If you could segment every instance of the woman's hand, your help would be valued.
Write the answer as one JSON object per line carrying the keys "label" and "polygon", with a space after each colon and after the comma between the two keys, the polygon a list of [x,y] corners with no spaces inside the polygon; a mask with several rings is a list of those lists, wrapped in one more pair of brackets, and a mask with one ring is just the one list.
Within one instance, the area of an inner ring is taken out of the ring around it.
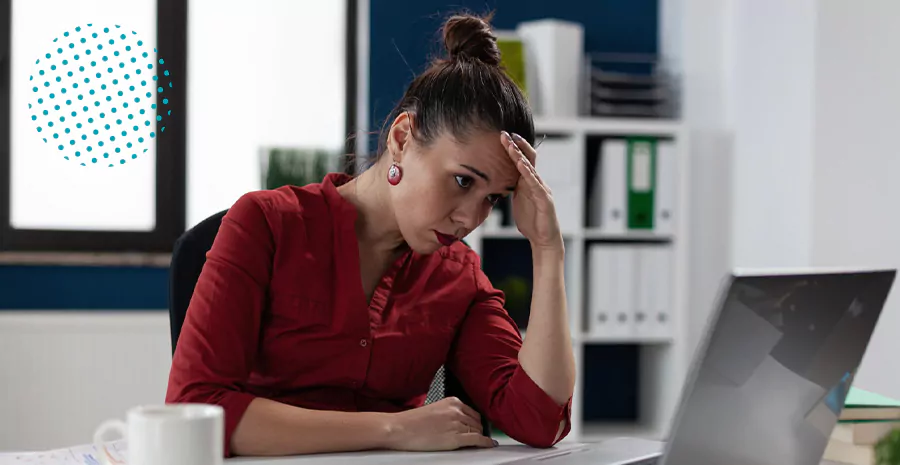
{"label": "woman's hand", "polygon": [[464,447],[492,448],[496,445],[493,440],[483,435],[480,415],[455,397],[448,397],[437,402],[418,408],[398,413],[390,414],[387,449],[410,451],[438,451],[453,450]]}
{"label": "woman's hand", "polygon": [[511,136],[505,131],[501,133],[502,142],[507,149],[508,154],[517,168],[521,176],[514,192],[512,204],[514,219],[518,229],[532,244],[532,248],[542,250],[546,249],[559,250],[563,249],[563,242],[550,189],[544,183],[535,169],[536,159],[536,152],[530,144],[520,136],[516,135]]}

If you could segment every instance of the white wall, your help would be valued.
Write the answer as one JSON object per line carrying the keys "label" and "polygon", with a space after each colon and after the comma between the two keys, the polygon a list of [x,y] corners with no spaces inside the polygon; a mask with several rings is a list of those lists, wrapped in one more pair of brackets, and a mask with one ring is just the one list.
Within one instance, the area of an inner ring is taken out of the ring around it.
{"label": "white wall", "polygon": [[729,45],[726,32],[728,24],[729,1],[717,0],[660,0],[661,36],[660,48],[666,61],[682,82],[683,118],[689,127],[688,142],[690,153],[690,203],[691,221],[690,230],[689,324],[688,333],[693,346],[700,339],[721,281],[731,266],[731,195],[732,133],[726,122],[726,99]]}
{"label": "white wall", "polygon": [[733,260],[737,267],[806,266],[810,261],[813,193],[812,188],[813,164],[812,141],[815,38],[815,0],[739,0],[732,3],[730,22],[733,46],[730,51],[729,122],[735,131],[733,193]]}
{"label": "white wall", "polygon": [[[895,181],[900,173],[900,160],[895,153],[896,108],[900,107],[900,61],[892,51],[900,36],[892,20],[900,15],[900,4],[891,0],[872,0],[861,4],[839,0],[661,0],[670,12],[680,12],[681,49],[670,52],[680,60],[684,79],[685,119],[692,132],[692,158],[696,161],[692,176],[692,275],[693,337],[698,338],[708,315],[715,286],[728,267],[863,266],[900,266],[900,246],[895,238],[900,222],[900,213],[893,205],[900,192]],[[900,379],[892,359],[900,352],[900,308],[893,291],[856,380],[858,385],[900,398]],[[718,217],[728,211],[730,220]]]}
{"label": "white wall", "polygon": [[0,383],[3,391],[0,400],[0,451],[44,450],[91,442],[94,429],[104,420],[110,418],[123,418],[126,410],[134,405],[164,402],[171,356],[168,317],[165,311],[146,312],[128,311],[86,313],[71,311],[65,312],[9,311],[0,313]]}
{"label": "white wall", "polygon": [[[865,5],[841,0],[819,0],[816,51],[816,77],[815,86],[816,112],[813,226],[812,231],[812,261],[815,265],[836,266],[875,266],[900,267],[900,210],[896,206],[900,195],[900,162],[898,132],[900,101],[900,57],[895,49],[900,41],[896,20],[900,15],[900,3],[893,0],[866,0]],[[896,283],[857,379],[859,384],[900,398],[900,373],[896,368],[900,345],[900,283]]]}

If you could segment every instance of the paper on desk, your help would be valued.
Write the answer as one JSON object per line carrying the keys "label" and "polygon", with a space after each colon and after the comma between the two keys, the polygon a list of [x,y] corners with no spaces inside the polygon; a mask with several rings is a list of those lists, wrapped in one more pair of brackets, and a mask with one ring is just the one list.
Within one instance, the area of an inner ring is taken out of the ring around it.
{"label": "paper on desk", "polygon": [[106,444],[105,448],[99,451],[92,445],[85,445],[42,452],[0,453],[0,465],[101,465],[100,454],[104,454],[109,458],[109,462],[114,465],[126,465],[125,457],[126,445],[125,441],[114,441]]}

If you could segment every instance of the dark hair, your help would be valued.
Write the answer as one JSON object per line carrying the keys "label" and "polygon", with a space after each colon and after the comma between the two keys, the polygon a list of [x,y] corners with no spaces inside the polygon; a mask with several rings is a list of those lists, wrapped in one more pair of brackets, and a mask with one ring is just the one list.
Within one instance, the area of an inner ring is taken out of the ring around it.
{"label": "dark hair", "polygon": [[413,136],[419,142],[428,146],[443,130],[462,140],[476,130],[517,133],[533,145],[535,139],[532,115],[524,95],[501,66],[501,54],[489,24],[490,17],[480,17],[468,14],[458,14],[447,19],[442,28],[444,46],[449,56],[436,58],[427,69],[410,83],[404,95],[387,118],[381,130],[377,153],[370,165],[379,159],[386,150],[390,125],[397,116],[408,111],[412,120]]}

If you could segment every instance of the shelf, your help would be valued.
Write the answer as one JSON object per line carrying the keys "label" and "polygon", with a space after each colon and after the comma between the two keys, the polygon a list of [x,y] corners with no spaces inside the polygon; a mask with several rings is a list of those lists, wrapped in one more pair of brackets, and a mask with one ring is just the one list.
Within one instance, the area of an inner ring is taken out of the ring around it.
{"label": "shelf", "polygon": [[672,235],[666,234],[661,234],[651,231],[631,231],[623,233],[611,233],[605,232],[598,228],[587,228],[584,233],[585,239],[590,240],[628,241],[666,242],[672,240]]}
{"label": "shelf", "polygon": [[674,339],[670,336],[603,336],[584,334],[585,335],[573,336],[578,340],[586,344],[638,344],[642,345],[665,344],[671,344]]}
{"label": "shelf", "polygon": [[481,233],[483,239],[526,239],[516,228],[510,227],[502,227],[500,228],[483,230]]}
{"label": "shelf", "polygon": [[[502,227],[495,229],[488,229],[480,231],[482,239],[526,239],[515,227]],[[568,232],[563,232],[562,235],[564,240],[570,240],[578,235]]]}
{"label": "shelf", "polygon": [[553,133],[566,134],[576,132],[581,132],[590,135],[639,135],[677,137],[682,129],[682,124],[676,120],[643,119],[587,117],[570,117],[566,118],[548,117],[540,117],[535,119],[535,127],[539,140],[542,133]]}
{"label": "shelf", "polygon": [[[601,240],[614,241],[657,242],[665,242],[672,241],[672,235],[641,231],[632,231],[624,233],[616,234],[604,232],[597,228],[589,228],[575,233],[569,232],[563,232],[564,239],[570,239],[580,237],[588,240],[603,241]],[[501,228],[481,230],[481,237],[485,239],[526,239],[516,228],[508,227]]]}

